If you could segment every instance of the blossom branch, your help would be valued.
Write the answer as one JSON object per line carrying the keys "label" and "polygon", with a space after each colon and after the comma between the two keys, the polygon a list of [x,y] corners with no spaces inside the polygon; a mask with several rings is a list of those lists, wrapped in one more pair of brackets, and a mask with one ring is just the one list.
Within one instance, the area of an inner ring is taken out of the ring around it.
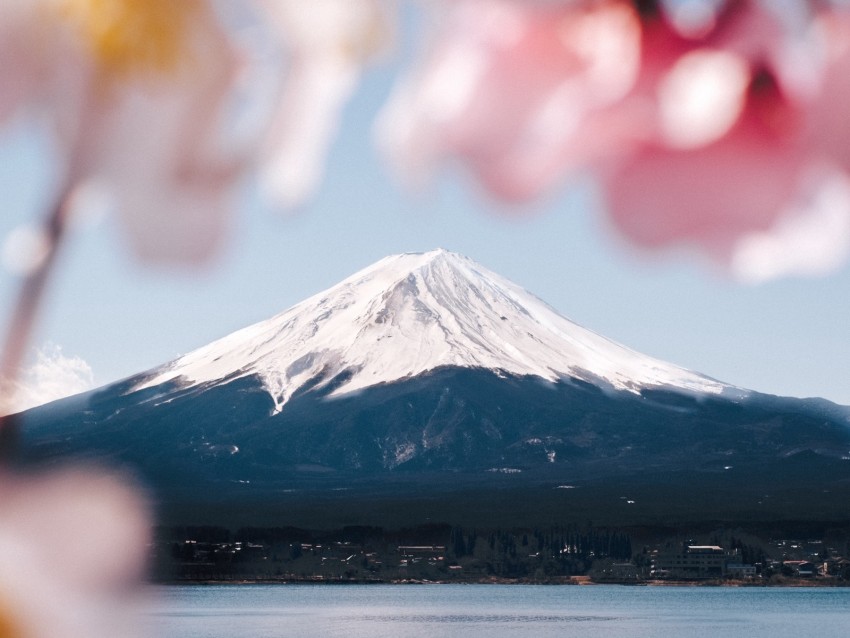
{"label": "blossom branch", "polygon": [[[9,393],[10,403],[14,400],[18,380],[27,348],[31,338],[37,314],[43,298],[47,283],[55,265],[58,249],[65,234],[68,203],[67,193],[63,192],[53,206],[44,222],[42,231],[45,242],[45,254],[33,270],[29,272],[22,283],[5,337],[0,360],[0,378]],[[0,416],[0,459],[6,459],[14,452],[17,436],[17,419],[15,414]]]}

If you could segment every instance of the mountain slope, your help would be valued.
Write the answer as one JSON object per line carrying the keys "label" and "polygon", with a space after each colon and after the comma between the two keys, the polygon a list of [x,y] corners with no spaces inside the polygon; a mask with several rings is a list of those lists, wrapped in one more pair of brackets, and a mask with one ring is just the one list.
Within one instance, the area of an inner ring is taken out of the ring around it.
{"label": "mountain slope", "polygon": [[486,369],[514,375],[533,375],[551,381],[570,377],[636,393],[643,388],[663,386],[689,392],[717,394],[735,389],[705,377],[636,353],[569,321],[532,294],[464,257],[442,250],[425,253],[397,255],[385,258],[327,290],[266,321],[248,327],[178,359],[138,385],[138,390],[177,379],[182,386],[208,384],[254,374],[260,378],[278,413],[299,388],[321,376],[320,385],[337,382],[334,396],[416,376],[443,366]]}

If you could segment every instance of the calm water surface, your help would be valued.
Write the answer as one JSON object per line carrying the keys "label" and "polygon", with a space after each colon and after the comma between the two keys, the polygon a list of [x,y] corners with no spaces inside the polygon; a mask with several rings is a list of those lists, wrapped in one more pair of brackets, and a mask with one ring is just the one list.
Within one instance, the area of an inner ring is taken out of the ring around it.
{"label": "calm water surface", "polygon": [[850,589],[780,588],[737,588],[580,586],[425,585],[421,586],[217,585],[160,588],[158,601],[148,617],[153,635],[168,638],[238,638],[316,637],[379,638],[383,637],[428,638],[514,637],[559,638],[604,636],[654,638],[700,637],[795,638],[809,634],[822,638],[850,637]]}

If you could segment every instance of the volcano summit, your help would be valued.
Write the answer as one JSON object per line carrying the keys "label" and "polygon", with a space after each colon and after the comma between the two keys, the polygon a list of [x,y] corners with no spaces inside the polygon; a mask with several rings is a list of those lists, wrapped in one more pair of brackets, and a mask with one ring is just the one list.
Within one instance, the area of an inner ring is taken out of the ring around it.
{"label": "volcano summit", "polygon": [[662,387],[693,393],[719,394],[732,389],[711,379],[638,354],[573,323],[530,293],[464,257],[441,249],[426,253],[393,255],[275,317],[230,335],[173,362],[138,386],[138,390],[177,380],[181,387],[215,384],[256,374],[274,402],[276,414],[299,389],[308,384],[317,390],[333,384],[332,397],[421,375],[443,367],[489,370],[499,375],[534,376],[553,382],[574,378],[612,389],[638,393],[645,388]]}
{"label": "volcano summit", "polygon": [[[387,257],[273,318],[238,331],[163,366],[108,387],[31,410],[23,415],[28,454],[41,459],[77,452],[131,464],[148,478],[166,503],[211,500],[223,503],[285,504],[289,516],[339,492],[346,493],[337,510],[346,522],[375,523],[376,502],[397,503],[419,493],[429,503],[487,503],[503,490],[517,490],[517,507],[532,516],[556,516],[567,491],[588,495],[617,486],[650,486],[657,499],[625,500],[646,518],[692,502],[695,489],[734,495],[713,513],[747,512],[768,480],[774,495],[800,489],[807,480],[847,486],[850,473],[850,410],[823,400],[780,398],[740,389],[635,352],[571,322],[535,296],[463,256],[438,250]],[[437,510],[419,509],[421,517],[442,516]]]}

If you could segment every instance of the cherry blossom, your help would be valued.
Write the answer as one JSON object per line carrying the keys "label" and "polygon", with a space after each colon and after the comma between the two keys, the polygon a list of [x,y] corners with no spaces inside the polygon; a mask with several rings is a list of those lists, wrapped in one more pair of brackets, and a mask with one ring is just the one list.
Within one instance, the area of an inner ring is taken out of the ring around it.
{"label": "cherry blossom", "polygon": [[323,156],[340,109],[356,83],[360,66],[386,42],[390,28],[384,3],[323,0],[306,5],[296,1],[244,0],[238,4],[256,28],[268,32],[278,52],[270,80],[280,86],[278,102],[247,142],[236,133],[232,114],[247,97],[240,83],[251,62],[240,39],[243,25],[233,23],[218,4],[209,0],[5,0],[0,10],[0,82],[5,88],[0,100],[0,124],[15,114],[45,114],[55,134],[57,153],[65,168],[58,195],[66,204],[82,185],[107,196],[124,227],[128,239],[139,255],[155,261],[193,263],[215,256],[224,238],[242,179],[256,169],[262,172],[273,207],[292,206],[305,200],[318,183]]}
{"label": "cherry blossom", "polygon": [[605,152],[615,152],[625,132],[619,130],[614,119],[605,117],[604,109],[622,99],[631,88],[638,74],[640,31],[638,14],[629,2],[516,2],[512,0],[462,0],[441,5],[443,12],[433,44],[419,68],[399,86],[382,115],[379,130],[380,142],[395,162],[414,180],[423,181],[435,161],[452,156],[462,159],[485,186],[497,196],[509,200],[526,200],[560,179],[565,173],[582,167]]}
{"label": "cherry blossom", "polygon": [[92,469],[68,468],[44,473],[20,474],[0,473],[0,582],[0,635],[11,638],[71,638],[97,636],[127,637],[139,635],[139,606],[144,595],[140,585],[146,574],[150,537],[149,507],[135,486],[116,476]]}
{"label": "cherry blossom", "polygon": [[[644,17],[641,78],[623,104],[640,98],[653,105],[645,125],[646,137],[627,158],[602,173],[611,218],[624,235],[639,245],[653,249],[682,244],[701,248],[744,280],[758,281],[785,274],[819,274],[835,266],[837,255],[850,249],[850,193],[827,148],[806,129],[815,103],[827,90],[801,77],[797,67],[801,58],[808,62],[809,77],[823,68],[818,54],[822,43],[810,33],[789,34],[779,15],[754,2],[726,3],[698,35],[682,34],[661,13]],[[791,65],[788,48],[795,44],[797,59]]]}
{"label": "cherry blossom", "polygon": [[820,274],[834,267],[850,249],[850,186],[846,177],[850,126],[841,105],[849,94],[848,11],[838,3],[774,2],[754,0],[673,0],[642,2],[588,0],[527,2],[463,0],[439,4],[430,48],[394,94],[380,121],[378,138],[392,160],[410,178],[420,183],[440,160],[459,160],[495,198],[517,203],[539,197],[576,174],[589,171],[599,179],[604,205],[614,226],[632,243],[653,251],[683,245],[704,251],[739,277],[753,281],[789,274]]}
{"label": "cherry blossom", "polygon": [[261,174],[264,190],[270,199],[286,207],[293,207],[305,201],[318,185],[326,152],[333,138],[342,108],[355,89],[363,66],[373,57],[385,50],[392,37],[390,4],[379,0],[311,0],[308,9],[301,0],[254,0],[261,10],[261,16],[287,51],[287,69],[275,115],[267,136]]}
{"label": "cherry blossom", "polygon": [[[4,25],[16,38],[6,41],[0,56],[0,81],[18,88],[10,94],[0,115],[15,113],[42,116],[53,130],[57,154],[63,166],[57,193],[58,207],[68,207],[69,198],[80,186],[97,183],[112,200],[113,208],[125,223],[130,241],[140,255],[166,260],[190,261],[207,257],[216,247],[230,206],[222,195],[236,169],[217,145],[224,96],[235,78],[237,56],[209,6],[196,0],[181,3],[80,0],[23,3],[16,0]],[[22,69],[28,81],[17,79]]]}
{"label": "cherry blossom", "polygon": [[718,17],[706,34],[691,38],[680,34],[659,13],[643,17],[643,32],[641,78],[623,104],[642,99],[648,106],[641,128],[646,134],[630,155],[606,175],[605,189],[614,222],[635,242],[652,247],[688,240],[722,252],[742,233],[768,229],[797,189],[796,181],[806,163],[808,153],[797,137],[802,111],[784,92],[771,64],[769,46],[774,42],[773,21],[760,14],[757,7],[740,3]]}

